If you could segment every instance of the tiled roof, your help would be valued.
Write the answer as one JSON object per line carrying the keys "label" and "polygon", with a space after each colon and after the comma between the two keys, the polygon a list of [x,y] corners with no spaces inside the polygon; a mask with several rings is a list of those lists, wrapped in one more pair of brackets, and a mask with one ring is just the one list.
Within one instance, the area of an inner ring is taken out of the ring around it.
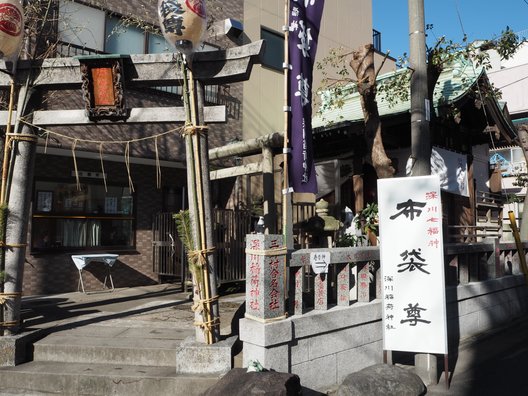
{"label": "tiled roof", "polygon": [[[455,102],[466,94],[472,86],[484,72],[482,67],[478,68],[468,61],[461,60],[454,63],[451,67],[446,67],[439,77],[435,90],[433,98],[435,109],[439,103],[449,104]],[[321,127],[346,121],[350,121],[354,122],[363,120],[363,115],[361,107],[359,95],[355,89],[355,85],[351,84],[349,89],[350,93],[345,96],[342,108],[333,108],[325,111],[322,115],[316,114],[312,122],[313,128]],[[378,109],[380,116],[394,115],[410,111],[410,95],[408,100],[391,103],[386,99],[386,93],[378,91],[377,95]],[[397,74],[404,73],[407,69],[401,69],[377,77],[378,85],[388,79],[394,78]],[[324,104],[324,94],[328,95],[328,91],[321,96]],[[410,86],[406,88],[410,90]]]}

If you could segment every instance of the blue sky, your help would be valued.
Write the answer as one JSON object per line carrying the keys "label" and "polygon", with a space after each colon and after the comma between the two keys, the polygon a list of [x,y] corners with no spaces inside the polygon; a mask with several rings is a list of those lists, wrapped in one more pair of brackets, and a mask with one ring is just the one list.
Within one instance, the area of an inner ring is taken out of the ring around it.
{"label": "blue sky", "polygon": [[[433,30],[428,32],[428,43],[433,44],[437,38],[443,36],[457,42],[461,42],[464,30],[470,40],[487,39],[497,36],[508,26],[516,33],[528,29],[528,0],[425,0],[425,24],[433,24]],[[385,53],[389,49],[391,56],[398,58],[404,52],[408,52],[408,0],[373,0],[373,28],[382,33],[382,49]],[[528,30],[523,34],[528,37]]]}

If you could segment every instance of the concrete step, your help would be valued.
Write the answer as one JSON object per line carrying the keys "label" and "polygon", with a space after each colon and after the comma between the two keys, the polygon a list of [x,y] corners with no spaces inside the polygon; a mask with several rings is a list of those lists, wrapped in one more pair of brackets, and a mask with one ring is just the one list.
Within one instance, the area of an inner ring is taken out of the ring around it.
{"label": "concrete step", "polygon": [[77,331],[60,332],[51,334],[34,344],[33,361],[49,361],[79,363],[106,364],[117,364],[149,366],[175,367],[176,361],[176,350],[184,339],[189,336],[190,332],[175,331],[167,328],[147,329],[95,326],[91,326],[86,328],[82,328]]}
{"label": "concrete step", "polygon": [[55,362],[31,362],[13,367],[0,367],[0,373],[1,395],[33,395],[37,396],[49,394],[62,395],[91,395],[95,396],[118,395],[134,396],[157,395],[181,395],[190,396],[199,395],[218,381],[219,376],[201,376],[177,375],[174,368],[115,364],[98,364]]}

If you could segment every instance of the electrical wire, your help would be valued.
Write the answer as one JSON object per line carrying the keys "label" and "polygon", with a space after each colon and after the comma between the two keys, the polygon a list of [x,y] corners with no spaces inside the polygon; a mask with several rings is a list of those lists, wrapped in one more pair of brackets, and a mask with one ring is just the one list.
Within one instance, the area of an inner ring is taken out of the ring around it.
{"label": "electrical wire", "polygon": [[458,0],[455,0],[455,7],[458,18],[461,28],[464,38],[466,35],[465,30],[463,25],[461,15],[459,11],[458,2]]}
{"label": "electrical wire", "polygon": [[522,81],[526,79],[528,79],[528,76],[526,76],[524,77],[519,79],[506,84],[502,86],[498,87],[498,89],[501,89],[517,83]]}

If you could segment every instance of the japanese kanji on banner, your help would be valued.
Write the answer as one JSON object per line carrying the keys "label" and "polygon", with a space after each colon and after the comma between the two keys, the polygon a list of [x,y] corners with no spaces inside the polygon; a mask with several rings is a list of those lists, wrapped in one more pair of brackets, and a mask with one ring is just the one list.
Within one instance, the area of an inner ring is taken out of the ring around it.
{"label": "japanese kanji on banner", "polygon": [[313,71],[320,25],[325,0],[290,0],[289,29],[289,57],[292,68],[289,74],[289,93],[291,112],[289,135],[291,154],[289,165],[289,183],[295,192],[306,192],[317,193],[317,184],[313,157],[311,120],[312,116],[312,89]]}
{"label": "japanese kanji on banner", "polygon": [[440,181],[438,175],[428,176],[385,179],[378,180],[378,194],[381,268],[382,267],[384,350],[392,350],[413,352],[447,354],[447,338],[445,284],[442,227],[442,209],[440,195]]}

